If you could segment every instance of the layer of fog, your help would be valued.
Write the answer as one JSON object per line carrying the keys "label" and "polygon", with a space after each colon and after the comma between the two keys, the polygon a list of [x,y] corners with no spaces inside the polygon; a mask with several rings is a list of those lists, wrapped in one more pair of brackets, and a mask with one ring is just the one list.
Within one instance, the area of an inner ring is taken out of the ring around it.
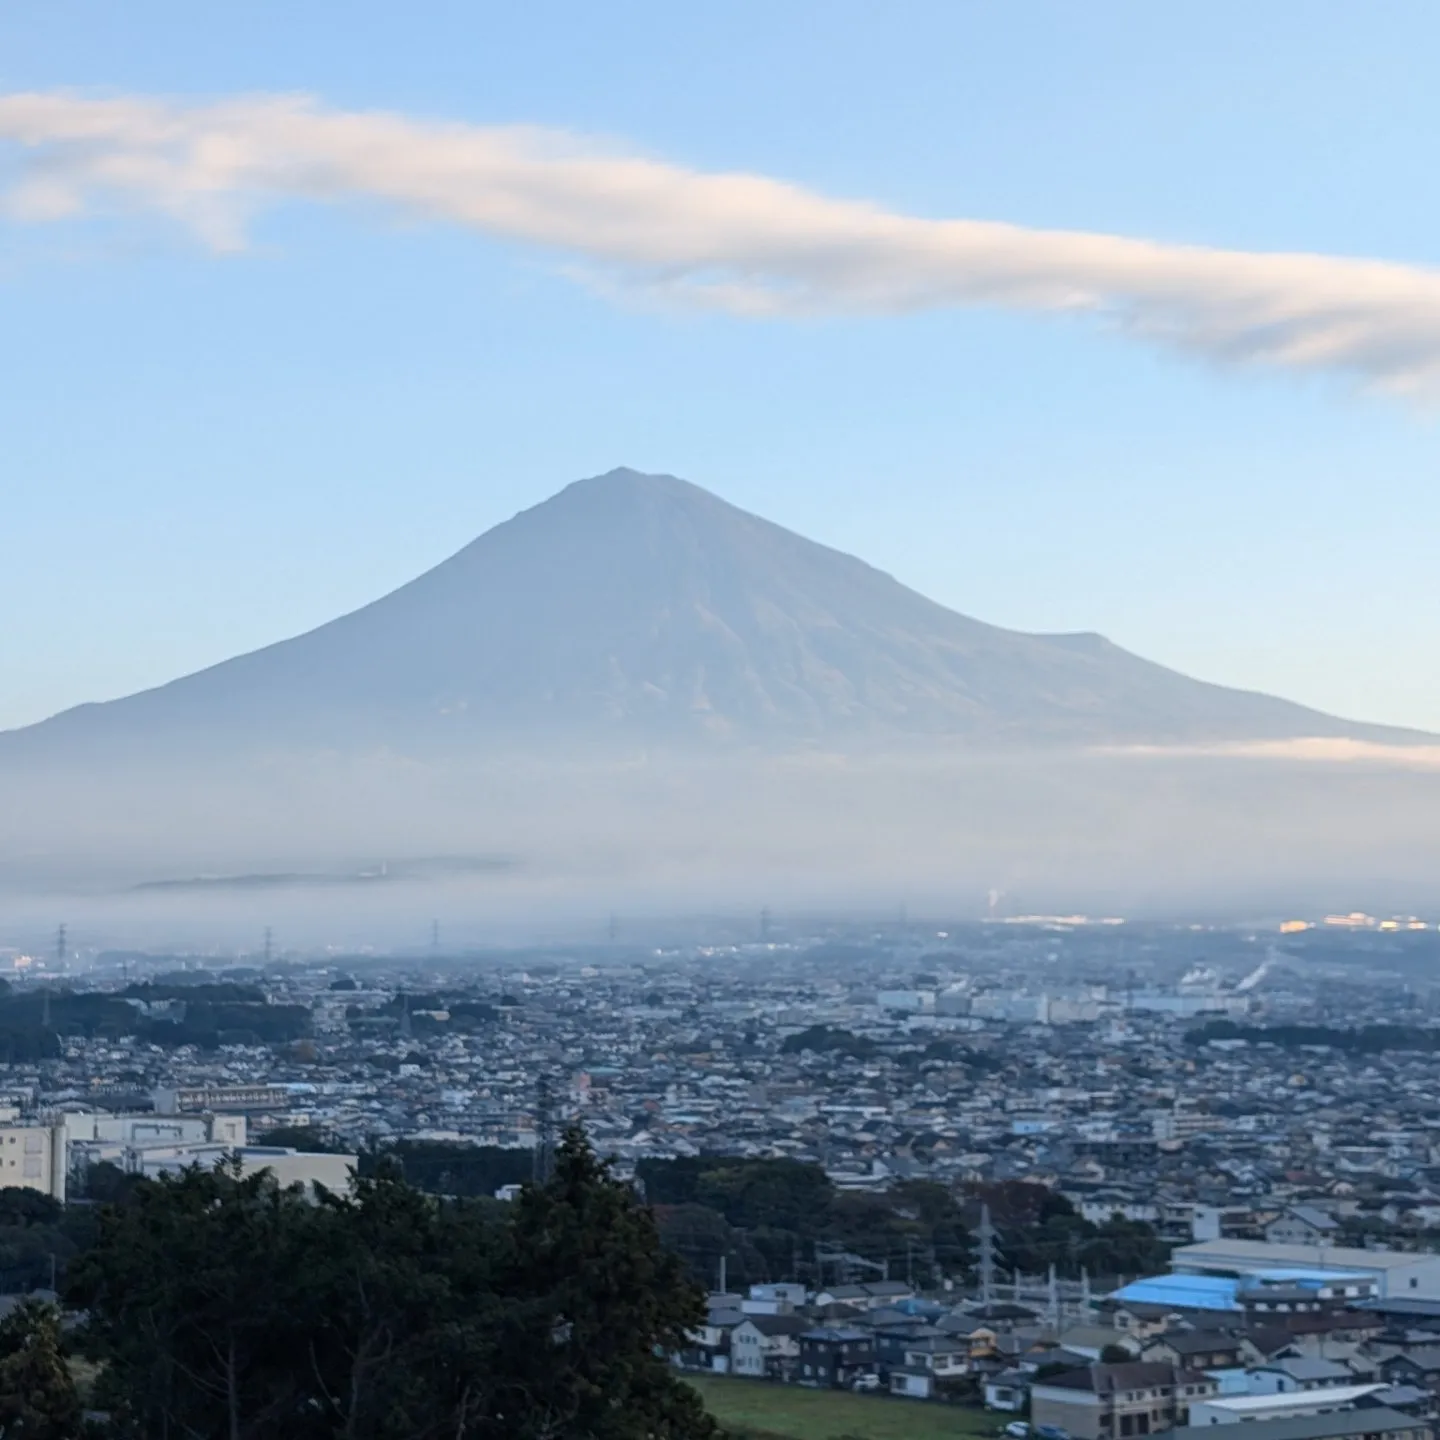
{"label": "layer of fog", "polygon": [[1021,910],[1226,918],[1352,908],[1420,914],[1440,912],[1440,771],[1371,761],[1323,762],[1228,755],[937,755],[855,759],[811,754],[781,760],[637,758],[624,762],[425,764],[393,757],[274,759],[203,773],[0,774],[0,945],[64,921],[112,944],[245,944],[271,924],[293,945],[382,946],[419,941],[438,917],[452,943],[601,933],[607,914],[802,912],[980,917],[992,888]]}

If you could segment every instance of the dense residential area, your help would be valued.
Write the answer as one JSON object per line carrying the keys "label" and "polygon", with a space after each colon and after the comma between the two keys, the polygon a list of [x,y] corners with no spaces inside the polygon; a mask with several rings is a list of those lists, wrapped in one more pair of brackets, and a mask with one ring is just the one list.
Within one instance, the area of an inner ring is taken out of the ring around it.
{"label": "dense residential area", "polygon": [[595,946],[475,956],[262,955],[251,959],[104,954],[12,957],[0,1018],[5,1053],[0,1178],[28,1204],[0,1206],[0,1279],[13,1294],[60,1289],[90,1243],[93,1213],[147,1181],[222,1168],[240,1182],[267,1175],[316,1202],[392,1172],[430,1194],[506,1208],[549,1171],[562,1128],[576,1121],[707,1301],[671,1362],[714,1394],[820,1391],[934,1406],[979,1425],[1098,1440],[1245,1422],[1250,1440],[1426,1439],[1440,1389],[1440,1111],[1433,1098],[1436,993],[1424,976],[1434,932],[1353,918],[1272,932],[1129,926],[1065,917],[970,926],[797,927],[763,915],[752,933],[653,947],[614,933]]}

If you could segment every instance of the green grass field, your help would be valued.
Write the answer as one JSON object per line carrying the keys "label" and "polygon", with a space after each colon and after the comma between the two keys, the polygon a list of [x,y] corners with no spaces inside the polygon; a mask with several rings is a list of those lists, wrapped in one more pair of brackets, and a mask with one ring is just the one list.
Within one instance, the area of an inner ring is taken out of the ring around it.
{"label": "green grass field", "polygon": [[860,1440],[974,1440],[974,1436],[992,1440],[1003,1429],[1003,1418],[980,1410],[866,1394],[811,1389],[756,1380],[707,1375],[685,1377],[698,1390],[711,1414],[731,1433],[799,1440],[836,1440],[850,1436]]}

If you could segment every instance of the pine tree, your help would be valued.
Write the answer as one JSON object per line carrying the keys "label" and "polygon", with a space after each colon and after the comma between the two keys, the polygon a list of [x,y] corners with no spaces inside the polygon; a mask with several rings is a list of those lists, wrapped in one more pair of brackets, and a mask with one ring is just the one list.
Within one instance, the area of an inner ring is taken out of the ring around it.
{"label": "pine tree", "polygon": [[506,1433],[520,1440],[573,1436],[596,1440],[707,1440],[718,1432],[694,1390],[679,1379],[668,1360],[704,1320],[703,1294],[686,1275],[680,1259],[662,1247],[651,1211],[597,1159],[581,1128],[568,1128],[557,1153],[553,1177],[544,1187],[527,1187],[517,1204],[510,1292],[525,1299],[528,1327],[520,1330],[524,1349],[508,1353],[509,1398]]}
{"label": "pine tree", "polygon": [[64,1360],[59,1312],[53,1306],[25,1300],[0,1323],[0,1436],[5,1440],[75,1440],[82,1434],[82,1411],[74,1380]]}
{"label": "pine tree", "polygon": [[567,1133],[550,1183],[528,1189],[515,1207],[438,1199],[411,1188],[392,1167],[360,1180],[352,1196],[321,1195],[315,1205],[263,1175],[244,1179],[224,1169],[140,1182],[128,1205],[105,1212],[96,1246],[72,1268],[70,1298],[88,1312],[87,1339],[103,1362],[103,1396],[117,1440],[196,1435],[242,1440],[711,1440],[716,1427],[667,1361],[703,1317],[703,1298],[661,1244],[651,1215],[596,1157],[578,1128]]}

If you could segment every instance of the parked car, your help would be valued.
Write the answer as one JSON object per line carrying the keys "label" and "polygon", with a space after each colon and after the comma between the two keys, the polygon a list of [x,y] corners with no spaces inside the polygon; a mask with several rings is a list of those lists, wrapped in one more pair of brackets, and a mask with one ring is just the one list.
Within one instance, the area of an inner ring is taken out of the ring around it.
{"label": "parked car", "polygon": [[1031,1428],[1028,1422],[1018,1420],[1010,1422],[1004,1426],[1003,1434],[1013,1440],[1028,1440],[1031,1435]]}
{"label": "parked car", "polygon": [[858,1392],[868,1392],[877,1391],[882,1388],[879,1375],[875,1373],[863,1373],[855,1377],[850,1388]]}
{"label": "parked car", "polygon": [[1073,1440],[1069,1432],[1062,1427],[1045,1424],[1034,1427],[1034,1433],[1038,1440]]}

